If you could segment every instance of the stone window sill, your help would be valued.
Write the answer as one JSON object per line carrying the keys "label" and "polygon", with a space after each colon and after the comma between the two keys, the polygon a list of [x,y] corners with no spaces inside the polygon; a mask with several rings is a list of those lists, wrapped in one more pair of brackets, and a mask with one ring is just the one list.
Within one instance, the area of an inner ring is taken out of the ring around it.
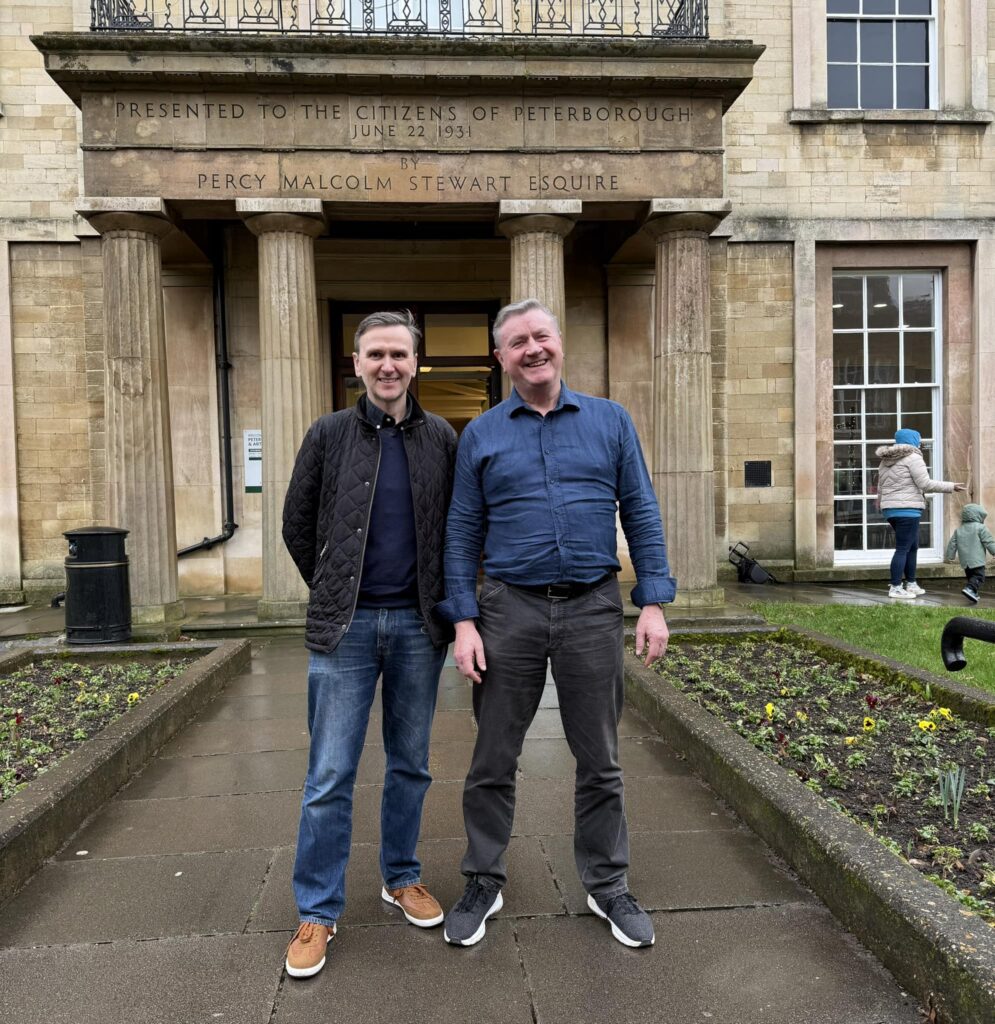
{"label": "stone window sill", "polygon": [[986,125],[995,121],[995,115],[992,111],[968,109],[946,110],[879,110],[806,108],[808,109],[793,109],[788,112],[788,122],[794,124],[851,123],[868,122],[891,123],[928,123],[935,124],[948,123]]}

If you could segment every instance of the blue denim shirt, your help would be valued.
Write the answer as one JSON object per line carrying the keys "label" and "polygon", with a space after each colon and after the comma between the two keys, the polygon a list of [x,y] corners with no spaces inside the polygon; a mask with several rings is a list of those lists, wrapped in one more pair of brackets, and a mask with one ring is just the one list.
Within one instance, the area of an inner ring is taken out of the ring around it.
{"label": "blue denim shirt", "polygon": [[447,522],[445,552],[446,599],[435,607],[440,616],[454,622],[477,617],[476,582],[480,553],[483,549],[485,574],[510,584],[529,585],[562,582],[593,582],[618,569],[616,515],[618,509],[638,581],[631,598],[639,606],[673,601],[677,582],[670,576],[659,509],[632,420],[622,405],[574,392],[562,384],[556,408],[543,417],[524,402],[515,390],[508,399],[472,421],[463,432],[458,448],[453,495]]}

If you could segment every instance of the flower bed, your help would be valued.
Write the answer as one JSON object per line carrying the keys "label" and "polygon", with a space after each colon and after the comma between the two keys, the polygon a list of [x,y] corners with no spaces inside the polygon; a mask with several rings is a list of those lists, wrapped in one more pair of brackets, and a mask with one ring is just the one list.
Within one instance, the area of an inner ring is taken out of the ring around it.
{"label": "flower bed", "polygon": [[949,709],[896,687],[871,673],[863,672],[776,639],[760,638],[734,642],[675,643],[655,671],[707,710],[727,723],[767,756],[795,773],[810,788],[872,831],[883,843],[991,923],[995,923],[995,730],[966,721]]}
{"label": "flower bed", "polygon": [[5,800],[118,717],[182,672],[189,663],[189,658],[175,657],[169,660],[120,661],[82,664],[62,658],[46,658],[0,675],[0,801]]}

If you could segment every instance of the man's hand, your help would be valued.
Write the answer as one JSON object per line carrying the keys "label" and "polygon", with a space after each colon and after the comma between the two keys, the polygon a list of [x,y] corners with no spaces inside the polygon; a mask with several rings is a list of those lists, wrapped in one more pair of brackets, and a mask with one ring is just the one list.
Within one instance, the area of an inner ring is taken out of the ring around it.
{"label": "man's hand", "polygon": [[637,656],[641,655],[645,645],[646,651],[644,665],[648,667],[661,657],[666,650],[669,638],[669,631],[661,607],[657,604],[650,604],[642,608],[636,627],[636,641],[635,652]]}
{"label": "man's hand", "polygon": [[458,669],[463,676],[479,684],[482,680],[480,673],[486,670],[486,664],[483,643],[473,619],[468,619],[456,623],[455,627],[456,633],[454,648],[454,658]]}

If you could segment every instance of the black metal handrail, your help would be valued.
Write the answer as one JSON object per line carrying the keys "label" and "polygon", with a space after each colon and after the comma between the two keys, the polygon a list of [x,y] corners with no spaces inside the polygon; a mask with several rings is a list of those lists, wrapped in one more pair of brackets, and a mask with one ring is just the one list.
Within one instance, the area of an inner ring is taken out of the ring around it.
{"label": "black metal handrail", "polygon": [[91,0],[91,30],[102,32],[158,32],[243,34],[478,37],[499,36],[576,36],[681,38],[702,39],[708,38],[708,0],[584,0]]}
{"label": "black metal handrail", "polygon": [[941,655],[947,670],[952,672],[959,671],[966,667],[967,661],[963,651],[963,642],[965,638],[979,639],[989,643],[995,643],[995,622],[962,616],[958,616],[950,620],[944,628],[941,638]]}

